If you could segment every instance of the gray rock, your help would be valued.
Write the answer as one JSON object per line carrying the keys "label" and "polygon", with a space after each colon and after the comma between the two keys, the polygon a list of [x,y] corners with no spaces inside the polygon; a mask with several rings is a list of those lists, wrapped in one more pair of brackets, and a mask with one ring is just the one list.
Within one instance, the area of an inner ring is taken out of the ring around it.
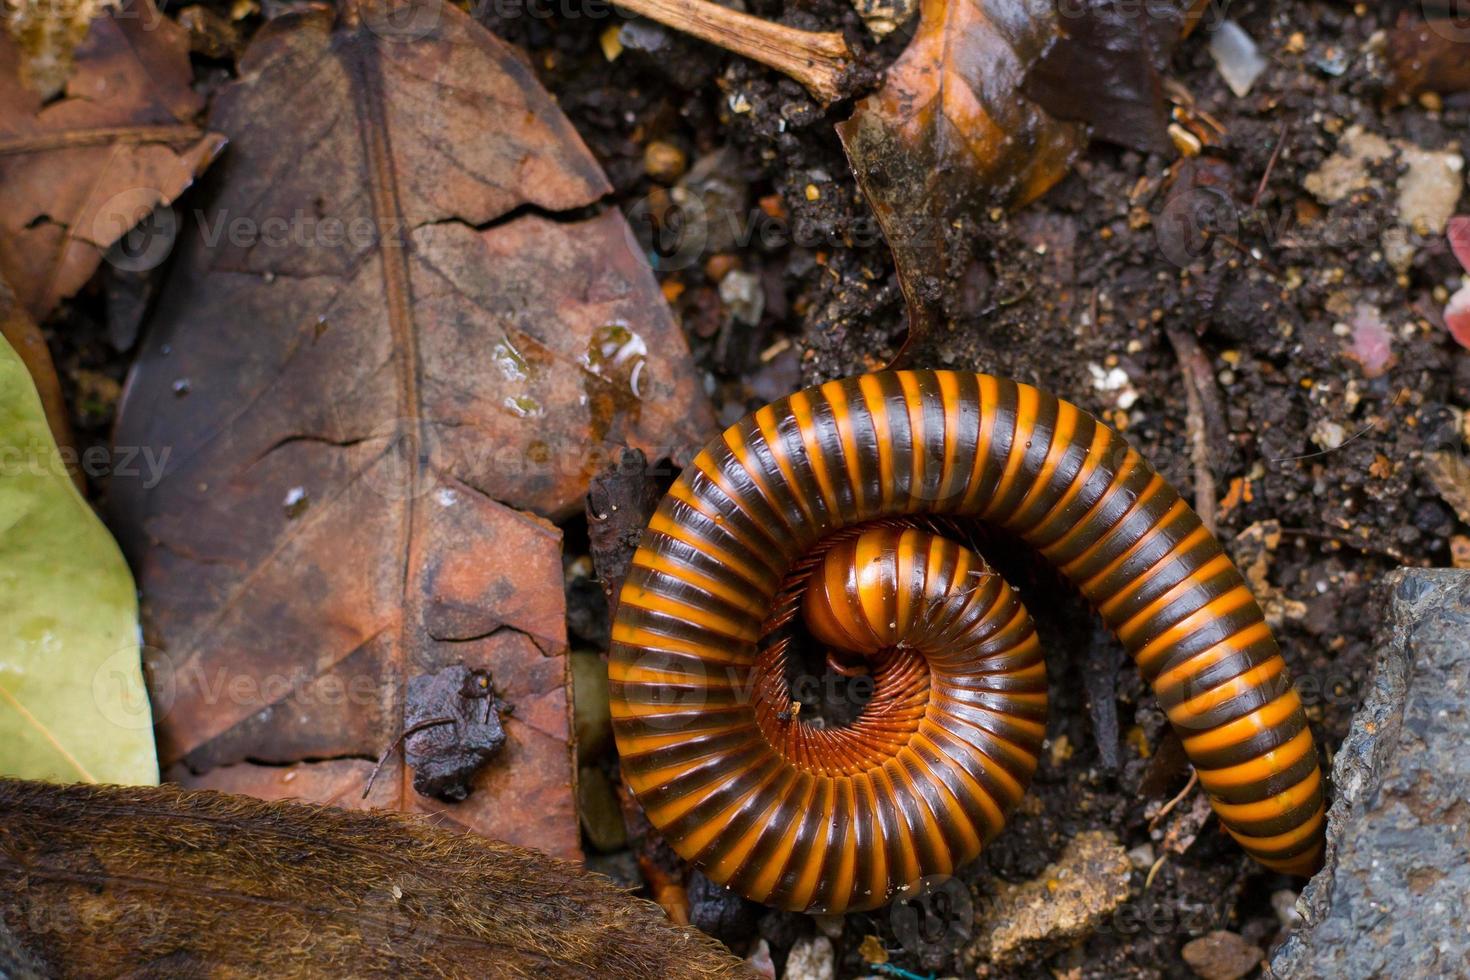
{"label": "gray rock", "polygon": [[1390,595],[1373,684],[1332,767],[1336,797],[1328,815],[1326,867],[1309,883],[1299,904],[1304,923],[1272,956],[1271,972],[1281,979],[1470,976],[1470,755],[1465,749],[1470,723],[1470,571],[1413,569],[1396,572],[1388,580]]}

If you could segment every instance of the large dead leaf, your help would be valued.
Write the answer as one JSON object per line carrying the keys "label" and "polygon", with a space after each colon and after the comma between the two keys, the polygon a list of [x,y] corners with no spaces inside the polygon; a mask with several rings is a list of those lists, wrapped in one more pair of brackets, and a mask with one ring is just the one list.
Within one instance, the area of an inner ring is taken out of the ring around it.
{"label": "large dead leaf", "polygon": [[[691,928],[674,926],[654,904],[627,896],[605,878],[530,851],[460,834],[445,833],[397,816],[357,814],[170,788],[62,787],[0,779],[0,973],[9,976],[6,959],[26,961],[42,976],[273,977],[596,977],[618,980],[752,976],[722,945]],[[4,942],[7,925],[21,956]]]}
{"label": "large dead leaf", "polygon": [[[194,121],[204,102],[191,88],[187,33],[157,11],[150,0],[129,0],[94,19],[61,98],[48,104],[22,81],[23,52],[8,35],[0,35],[0,275],[8,280],[33,318],[39,322],[92,276],[105,252],[159,205],[173,201],[209,163],[222,145],[219,135],[202,131]],[[155,249],[140,249],[128,261],[157,262],[167,255],[167,241],[157,241]]]}
{"label": "large dead leaf", "polygon": [[374,760],[403,731],[408,683],[456,663],[490,672],[496,694],[514,709],[504,720],[507,742],[460,804],[420,799],[398,751],[374,785],[371,804],[426,811],[487,835],[569,856],[578,849],[567,712],[564,603],[559,531],[523,508],[556,515],[578,505],[590,474],[621,441],[675,456],[704,438],[711,423],[682,338],[622,218],[614,209],[582,217],[609,189],[601,170],[518,55],[456,8],[433,0],[384,7],[353,4],[281,16],[263,28],[240,63],[241,81],[219,94],[209,124],[230,136],[231,148],[214,172],[218,185],[168,283],[121,408],[116,442],[171,451],[162,484],[114,483],[115,517],[140,574],[149,639],[162,650],[154,680],[162,758],[171,775],[196,785],[356,805]]}
{"label": "large dead leaf", "polygon": [[858,104],[851,119],[837,127],[857,179],[877,218],[894,255],[910,313],[910,342],[944,320],[940,286],[949,275],[945,237],[961,216],[979,217],[993,206],[1019,206],[1041,195],[1065,175],[1085,140],[1081,126],[1057,121],[1019,92],[1026,71],[1056,34],[1053,0],[923,0],[918,31],[877,92]]}

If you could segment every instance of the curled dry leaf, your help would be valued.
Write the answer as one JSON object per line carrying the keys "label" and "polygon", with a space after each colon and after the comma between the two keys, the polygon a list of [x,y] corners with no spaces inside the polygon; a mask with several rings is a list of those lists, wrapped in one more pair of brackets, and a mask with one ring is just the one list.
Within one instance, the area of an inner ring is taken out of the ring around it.
{"label": "curled dry leaf", "polygon": [[[76,64],[59,99],[49,103],[22,82],[22,51],[13,39],[0,34],[0,275],[7,279],[32,317],[39,322],[91,278],[106,252],[156,207],[169,204],[209,164],[223,144],[220,135],[203,131],[194,121],[204,102],[192,89],[186,32],[156,11],[150,0],[128,0],[96,17],[76,56]],[[168,242],[157,236],[120,260],[129,264],[158,264],[166,255]]]}
{"label": "curled dry leaf", "polygon": [[137,608],[133,579],[115,543],[74,487],[62,463],[25,366],[5,341],[0,339],[0,774],[65,782],[156,783],[158,776],[149,711],[140,662]]}
{"label": "curled dry leaf", "polygon": [[1024,75],[1057,32],[1053,0],[923,0],[919,27],[910,45],[890,69],[883,87],[859,104],[850,120],[837,126],[849,160],[893,252],[910,313],[910,343],[945,319],[930,281],[948,278],[946,238],[961,217],[982,215],[993,206],[1018,206],[1038,197],[1063,177],[1085,141],[1081,125],[1057,121],[1019,91]]}
{"label": "curled dry leaf", "polygon": [[409,684],[456,664],[487,672],[506,704],[504,748],[474,776],[464,803],[421,798],[398,751],[376,780],[367,804],[429,813],[489,836],[567,856],[577,853],[559,531],[542,518],[577,506],[590,476],[621,442],[682,458],[712,426],[682,338],[620,213],[593,209],[608,187],[601,170],[519,55],[452,5],[430,0],[290,12],[264,26],[240,63],[241,80],[219,93],[209,122],[232,140],[216,188],[174,269],[120,409],[116,443],[171,454],[158,487],[113,479],[114,515],[140,576],[149,639],[163,652],[153,678],[162,760],[172,776],[194,785],[357,805],[377,757],[403,732]]}
{"label": "curled dry leaf", "polygon": [[[695,930],[673,926],[653,904],[628,896],[605,878],[523,848],[438,830],[394,814],[364,814],[173,788],[65,787],[0,779],[0,929],[10,925],[17,946],[10,959],[35,962],[42,976],[89,976],[113,973],[119,964],[146,976],[357,977],[597,977],[620,980],[660,977],[712,978],[749,976],[721,944]],[[6,943],[0,934],[0,971],[6,967]]]}

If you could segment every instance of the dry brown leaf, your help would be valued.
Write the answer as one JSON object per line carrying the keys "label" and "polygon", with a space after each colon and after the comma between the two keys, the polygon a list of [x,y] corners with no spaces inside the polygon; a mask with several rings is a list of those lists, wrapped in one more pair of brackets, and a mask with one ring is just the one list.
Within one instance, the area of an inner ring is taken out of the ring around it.
{"label": "dry brown leaf", "polygon": [[374,784],[370,804],[426,812],[486,835],[564,855],[577,853],[559,530],[541,518],[577,506],[592,472],[624,442],[677,457],[706,437],[712,422],[681,337],[620,213],[591,210],[609,188],[599,167],[518,54],[448,3],[415,2],[298,11],[267,23],[240,62],[241,80],[218,95],[210,122],[232,140],[217,185],[172,273],[120,410],[116,442],[171,454],[160,486],[113,481],[115,523],[139,571],[149,639],[161,649],[152,678],[163,765],[189,784],[357,805],[375,760],[403,731],[408,683],[457,663],[490,672],[496,695],[509,705],[504,749],[475,778],[470,798],[454,805],[419,797],[398,751]]}
{"label": "dry brown leaf", "polygon": [[611,980],[675,977],[704,978],[750,976],[738,959],[698,930],[673,926],[653,904],[629,897],[607,880],[541,854],[461,834],[445,833],[393,814],[366,815],[177,789],[71,786],[0,780],[0,974],[11,964],[29,962],[38,975],[80,977],[117,975],[227,977],[602,977]]}
{"label": "dry brown leaf", "polygon": [[1056,121],[1019,91],[1026,72],[1056,34],[1053,0],[923,0],[919,29],[877,93],[862,101],[838,131],[859,182],[892,249],[910,312],[910,342],[944,320],[940,288],[930,288],[950,276],[945,238],[960,217],[981,218],[991,206],[1018,206],[1038,197],[1063,177],[1085,142],[1081,125]]}
{"label": "dry brown leaf", "polygon": [[[0,34],[0,275],[9,281],[31,316],[39,322],[91,278],[107,250],[157,207],[172,202],[214,158],[224,142],[218,134],[205,132],[194,121],[204,102],[192,89],[186,32],[157,12],[150,0],[129,0],[95,19],[76,56],[76,66],[60,99],[48,103],[21,81],[22,52],[13,40]],[[131,255],[133,261],[161,262],[162,254]]]}

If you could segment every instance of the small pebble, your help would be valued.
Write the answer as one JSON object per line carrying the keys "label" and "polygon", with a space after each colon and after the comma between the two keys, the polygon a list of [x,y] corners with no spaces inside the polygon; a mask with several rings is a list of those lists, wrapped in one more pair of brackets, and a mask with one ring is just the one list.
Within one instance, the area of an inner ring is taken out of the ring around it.
{"label": "small pebble", "polygon": [[655,140],[646,145],[644,153],[644,171],[651,179],[666,184],[672,184],[686,172],[688,162],[686,153],[676,145],[660,140]]}
{"label": "small pebble", "polygon": [[790,951],[783,976],[784,980],[833,980],[835,974],[834,951],[831,940],[822,934],[797,941]]}
{"label": "small pebble", "polygon": [[590,845],[598,852],[607,853],[621,850],[627,846],[627,835],[621,810],[608,777],[598,767],[584,766],[579,770],[577,787],[578,807],[582,828]]}
{"label": "small pebble", "polygon": [[769,944],[765,939],[760,939],[746,959],[747,965],[759,976],[775,980],[775,968],[770,949]]}
{"label": "small pebble", "polygon": [[1263,958],[1262,950],[1233,932],[1216,930],[1189,942],[1183,947],[1182,957],[1193,972],[1204,980],[1238,980],[1255,970]]}
{"label": "small pebble", "polygon": [[1232,20],[1227,20],[1221,23],[1210,39],[1210,51],[1215,60],[1220,73],[1237,97],[1243,98],[1249,94],[1253,85],[1268,66],[1266,59],[1260,55],[1255,42],[1241,26]]}
{"label": "small pebble", "polygon": [[615,61],[624,51],[620,35],[622,30],[619,25],[615,24],[603,30],[599,38],[601,48],[606,60],[610,62]]}
{"label": "small pebble", "polygon": [[1284,928],[1293,928],[1302,920],[1296,909],[1297,893],[1289,889],[1282,889],[1272,893],[1270,901],[1278,919]]}

